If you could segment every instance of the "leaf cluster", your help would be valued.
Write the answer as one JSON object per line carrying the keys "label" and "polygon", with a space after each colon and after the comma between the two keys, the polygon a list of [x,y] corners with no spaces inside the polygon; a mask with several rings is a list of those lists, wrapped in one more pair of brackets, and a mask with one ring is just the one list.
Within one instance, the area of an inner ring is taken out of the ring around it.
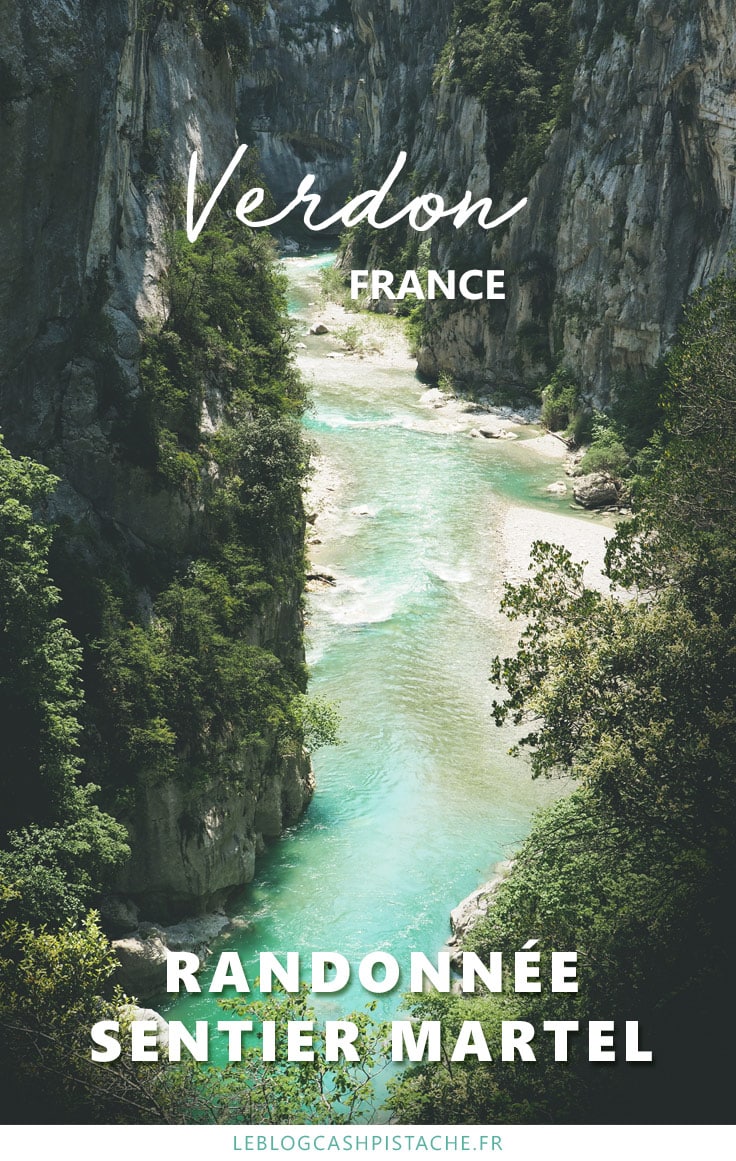
{"label": "leaf cluster", "polygon": [[[209,1069],[199,1074],[197,1105],[218,1123],[277,1124],[323,1124],[340,1125],[368,1122],[375,1111],[375,1080],[388,1066],[386,1026],[374,1019],[375,1002],[346,1016],[359,1029],[355,1046],[359,1059],[353,1062],[342,1057],[336,1062],[327,1062],[324,1026],[309,1002],[309,989],[305,983],[297,995],[276,992],[263,1001],[247,1004],[242,998],[220,1001],[230,1018],[249,1018],[258,1026],[269,1020],[276,1024],[276,1060],[264,1062],[262,1045],[256,1044],[245,1048],[242,1061],[228,1064],[224,1069]],[[287,1022],[307,1022],[313,1025],[312,1045],[313,1061],[288,1061],[286,1030]]]}
{"label": "leaf cluster", "polygon": [[552,131],[567,116],[575,63],[575,53],[571,38],[571,5],[569,0],[455,0],[455,28],[449,46],[450,75],[459,81],[465,90],[485,103],[488,113],[493,165],[503,188],[521,187],[539,165]]}

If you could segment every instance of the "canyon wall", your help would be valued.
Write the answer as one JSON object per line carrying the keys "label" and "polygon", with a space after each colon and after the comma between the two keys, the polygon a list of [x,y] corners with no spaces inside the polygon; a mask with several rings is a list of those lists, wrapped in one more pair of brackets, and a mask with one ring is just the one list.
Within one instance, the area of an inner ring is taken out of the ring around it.
{"label": "canyon wall", "polygon": [[238,77],[238,109],[241,140],[258,148],[259,163],[278,208],[289,203],[305,174],[315,174],[315,191],[324,192],[324,209],[332,214],[347,199],[352,183],[353,158],[358,127],[355,106],[356,84],[356,46],[349,0],[310,0],[276,0],[268,6],[264,21],[253,28],[253,47],[248,68]]}
{"label": "canyon wall", "polygon": [[[429,309],[419,361],[420,372],[483,388],[529,388],[565,365],[591,401],[605,403],[620,376],[653,364],[672,339],[686,296],[723,267],[736,235],[734,215],[736,100],[736,14],[726,0],[638,0],[619,30],[609,0],[572,0],[571,51],[577,54],[569,113],[557,126],[528,188],[502,189],[492,164],[493,129],[484,103],[464,92],[442,52],[454,29],[452,0],[274,1],[252,34],[250,63],[236,70],[226,49],[206,48],[196,28],[151,12],[140,0],[42,0],[31,6],[1,0],[0,108],[3,130],[0,315],[0,404],[3,434],[12,451],[40,458],[62,479],[50,514],[90,567],[101,551],[136,580],[142,624],[152,613],[145,571],[189,559],[203,530],[203,507],[183,489],[162,486],[115,445],[119,409],[139,400],[141,339],[147,320],[163,318],[171,192],[182,189],[192,148],[199,150],[203,182],[216,182],[241,140],[255,146],[278,205],[289,199],[305,172],[314,172],[330,206],[340,204],[349,190],[354,149],[358,189],[376,188],[402,148],[410,157],[396,197],[433,190],[455,201],[465,189],[492,197],[500,212],[526,194],[529,204],[503,232],[437,229],[426,260],[436,268],[501,267],[507,271],[507,302],[437,305]],[[297,817],[312,790],[308,763],[267,732],[225,759],[213,752],[213,775],[188,785],[144,780],[128,818],[135,854],[119,886],[162,916],[206,909],[250,877],[262,842]],[[253,618],[249,640],[292,668],[302,664],[300,590],[297,579]],[[281,554],[298,568],[302,541],[293,528],[279,539]]]}
{"label": "canyon wall", "polygon": [[573,0],[570,52],[578,54],[569,113],[550,139],[544,160],[526,188],[502,189],[491,165],[493,129],[483,102],[466,95],[447,67],[432,73],[452,28],[451,5],[411,0],[354,1],[353,10],[363,54],[359,103],[362,183],[389,169],[399,147],[408,149],[413,191],[436,190],[453,199],[467,188],[478,196],[491,195],[500,212],[525,195],[529,203],[507,228],[490,236],[442,228],[435,233],[430,261],[431,266],[501,268],[507,271],[507,303],[473,303],[451,309],[432,308],[418,367],[431,378],[445,371],[459,381],[485,387],[524,387],[545,380],[559,363],[569,368],[588,397],[603,404],[620,376],[653,364],[671,341],[688,294],[720,271],[735,240],[736,12],[725,0],[644,0],[623,6],[610,0]]}
{"label": "canyon wall", "polygon": [[[46,463],[61,479],[49,516],[63,528],[66,551],[92,571],[115,567],[137,591],[140,624],[150,624],[155,575],[185,569],[198,544],[204,512],[197,496],[163,484],[121,450],[115,436],[121,415],[141,398],[141,336],[148,320],[162,318],[165,306],[160,280],[167,264],[171,191],[183,188],[192,149],[200,151],[200,180],[213,184],[232,157],[238,140],[236,76],[227,51],[207,51],[195,28],[148,13],[140,0],[40,0],[32,5],[1,1],[0,79],[3,163],[0,173],[2,281],[0,287],[0,411],[3,435],[13,453],[30,455]],[[286,756],[274,733],[265,727],[259,742],[227,743],[226,752],[211,738],[212,777],[158,780],[143,768],[130,807],[113,807],[128,823],[134,853],[118,884],[151,918],[166,919],[211,908],[252,877],[255,855],[269,838],[297,819],[313,790],[308,759],[300,751]],[[278,551],[295,576],[290,588],[270,597],[250,626],[248,641],[292,669],[303,665],[300,569],[303,539],[293,528],[280,534]],[[296,511],[293,523],[303,531],[303,513]],[[62,587],[65,607],[76,598]]]}

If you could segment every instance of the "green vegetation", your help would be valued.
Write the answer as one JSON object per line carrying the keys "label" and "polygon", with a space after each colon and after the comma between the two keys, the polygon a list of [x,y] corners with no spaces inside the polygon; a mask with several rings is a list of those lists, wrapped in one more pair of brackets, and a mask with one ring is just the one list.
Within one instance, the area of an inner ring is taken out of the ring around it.
{"label": "green vegetation", "polygon": [[[236,1078],[240,1104],[280,1110],[301,1108],[276,1069],[243,1088],[248,1069],[224,1075],[214,1114],[214,1072],[206,1086],[197,1070],[139,1068],[127,1060],[101,1069],[89,1061],[89,1028],[97,1019],[116,1018],[124,998],[109,984],[115,961],[90,909],[128,853],[126,829],[93,802],[97,787],[79,785],[83,768],[102,784],[105,802],[123,817],[135,807],[136,789],[146,780],[180,779],[193,787],[204,778],[241,776],[243,751],[254,749],[268,762],[336,741],[339,718],[331,705],[306,696],[299,605],[304,576],[302,486],[311,456],[299,424],[305,389],[292,364],[282,278],[274,269],[272,244],[214,221],[193,248],[177,233],[170,238],[167,269],[161,281],[161,315],[142,335],[140,391],[132,391],[110,352],[113,336],[94,296],[82,328],[82,351],[102,370],[97,382],[98,419],[111,434],[110,479],[122,478],[152,518],[150,544],[105,523],[63,517],[53,529],[43,514],[58,480],[31,459],[15,459],[0,442],[0,718],[6,752],[0,775],[5,805],[0,856],[0,1075],[19,1118],[37,1122],[40,1091],[49,1121],[170,1121],[211,1119],[233,1105]],[[348,1077],[367,1095],[370,1086],[361,1071],[330,1071],[352,1117]],[[327,1074],[325,1067],[311,1089],[292,1073],[290,1083],[304,1101],[314,1099]]]}
{"label": "green vegetation", "polygon": [[299,425],[305,390],[292,364],[282,278],[276,272],[269,240],[226,229],[220,218],[192,247],[174,233],[161,288],[161,315],[142,336],[140,391],[131,391],[111,353],[112,332],[94,296],[82,329],[82,351],[102,369],[97,383],[99,420],[111,434],[110,480],[122,479],[152,518],[150,544],[108,523],[62,517],[53,529],[43,513],[58,482],[43,466],[0,449],[0,724],[4,733],[2,849],[0,853],[0,1026],[3,1032],[0,1071],[19,1117],[38,1122],[38,1092],[50,1121],[165,1121],[201,1116],[180,1098],[190,1082],[175,1069],[145,1070],[125,1063],[102,1069],[89,1063],[89,1026],[98,1019],[116,1015],[123,998],[108,983],[115,962],[90,910],[128,852],[126,829],[94,803],[97,786],[79,784],[83,769],[101,783],[105,802],[121,816],[135,807],[136,789],[144,780],[238,777],[244,750],[253,749],[269,760],[336,741],[338,715],[324,701],[306,697],[299,606],[304,574],[302,486],[311,453]]}
{"label": "green vegetation", "polygon": [[238,0],[232,4],[224,0],[143,0],[141,15],[141,24],[150,26],[164,17],[182,21],[189,32],[200,36],[206,48],[216,57],[227,50],[232,61],[243,63],[248,57],[250,46],[247,17],[257,23],[263,19],[266,7],[265,0]]}
{"label": "green vegetation", "polygon": [[[285,1125],[366,1123],[375,1109],[375,1079],[387,1066],[387,1040],[385,1027],[372,1017],[375,1002],[344,1017],[359,1029],[356,1044],[360,1060],[327,1063],[324,1029],[310,1003],[306,984],[296,996],[276,992],[266,1000],[255,1003],[242,999],[220,1001],[226,1019],[272,1020],[277,1027],[275,1062],[264,1061],[262,1043],[244,1047],[242,1062],[228,1064],[225,1068],[202,1070],[192,1066],[173,1071],[164,1082],[170,1106],[169,1118],[185,1123],[254,1124]],[[296,1065],[288,1060],[285,1028],[288,1021],[306,1021],[314,1026],[313,1048],[314,1060]]]}
{"label": "green vegetation", "polygon": [[[0,770],[3,806],[0,859],[0,1072],[8,1107],[19,1117],[27,1101],[35,1106],[39,1072],[55,1077],[43,1114],[53,1123],[61,1109],[74,1109],[74,1069],[85,1026],[78,1023],[83,995],[96,1006],[103,976],[85,955],[91,942],[101,954],[107,943],[82,919],[90,903],[128,853],[125,829],[92,801],[98,787],[80,784],[79,717],[82,706],[79,645],[58,615],[59,593],[49,578],[48,559],[51,531],[36,515],[59,482],[44,467],[28,459],[14,459],[0,441],[0,727],[3,738],[3,759]],[[43,929],[35,933],[30,925],[67,926],[58,937]],[[69,1077],[69,1100],[64,1087]]]}
{"label": "green vegetation", "polygon": [[448,72],[468,93],[479,98],[487,108],[491,139],[491,161],[500,188],[520,190],[540,164],[552,132],[568,115],[576,57],[571,42],[571,0],[456,0],[454,31],[439,66],[439,74]]}
{"label": "green vegetation", "polygon": [[132,470],[144,503],[161,505],[170,526],[156,552],[143,548],[131,558],[130,549],[104,540],[99,530],[65,524],[56,537],[54,560],[69,622],[83,643],[87,702],[83,746],[89,766],[115,803],[127,801],[139,778],[228,774],[244,747],[275,741],[288,749],[300,744],[302,725],[298,703],[305,686],[297,619],[280,629],[277,654],[267,632],[255,643],[250,627],[281,600],[297,606],[303,580],[301,488],[310,456],[298,423],[305,392],[291,361],[282,279],[274,270],[270,240],[213,224],[193,248],[179,232],[171,237],[168,268],[161,282],[163,315],[144,335],[141,357],[142,392],[132,396],[112,367],[99,388],[100,412],[111,426],[117,458]]}
{"label": "green vegetation", "polygon": [[59,595],[48,574],[49,529],[34,516],[34,512],[49,496],[57,482],[45,468],[28,459],[15,460],[0,441],[0,634],[2,639],[0,679],[0,728],[3,739],[3,820],[7,829],[35,820],[43,823],[62,816],[70,809],[80,765],[77,746],[79,727],[77,716],[81,699],[79,684],[80,655],[78,645],[57,615]]}
{"label": "green vegetation", "polygon": [[337,302],[349,311],[356,310],[356,302],[351,298],[349,284],[344,271],[338,263],[333,263],[323,267],[320,272],[320,294],[323,302]]}
{"label": "green vegetation", "polygon": [[639,476],[648,477],[661,454],[662,426],[664,416],[662,394],[666,382],[667,366],[662,359],[655,367],[621,377],[613,386],[611,403],[606,411],[592,410],[583,398],[579,386],[569,372],[559,366],[541,392],[542,409],[541,422],[552,431],[564,431],[573,446],[587,445],[587,449],[576,470],[577,475],[595,472],[605,472],[628,481],[628,487],[635,486]]}
{"label": "green vegetation", "polygon": [[[634,36],[635,20],[639,0],[606,0],[605,5],[599,5],[597,0],[588,0],[586,15],[595,22],[590,44],[592,54],[599,55],[612,40],[615,34],[620,34],[630,39]],[[672,11],[673,18],[685,16],[684,12]],[[676,2],[675,9],[679,6]]]}
{"label": "green vegetation", "polygon": [[111,870],[128,854],[123,828],[91,802],[97,787],[80,785],[79,716],[82,706],[80,679],[81,653],[77,642],[58,615],[59,595],[48,574],[48,556],[51,530],[34,515],[58,482],[45,468],[28,459],[14,459],[0,441],[0,729],[3,739],[3,759],[0,776],[3,804],[0,861],[0,880],[11,892],[0,905],[0,914],[19,919],[77,919]]}
{"label": "green vegetation", "polygon": [[568,372],[558,369],[542,391],[542,408],[541,421],[548,429],[556,431],[571,428],[581,409],[580,391],[577,384]]}
{"label": "green vegetation", "polygon": [[578,474],[593,472],[606,472],[618,478],[628,475],[631,464],[631,459],[625,445],[625,435],[621,428],[604,412],[594,412],[591,425],[591,443],[578,468]]}
{"label": "green vegetation", "polygon": [[[720,1119],[727,1106],[730,1042],[721,1032],[723,1006],[729,995],[734,936],[727,922],[736,862],[736,620],[736,555],[732,533],[736,511],[736,283],[721,276],[694,300],[665,370],[664,427],[651,444],[652,468],[637,479],[635,520],[621,526],[609,549],[608,574],[631,591],[620,601],[585,588],[581,570],[563,549],[536,545],[530,581],[507,588],[503,606],[522,626],[517,653],[494,663],[492,679],[505,695],[495,705],[495,721],[527,726],[517,748],[528,751],[534,776],[572,776],[580,785],[573,795],[540,816],[487,915],[466,942],[470,951],[517,950],[528,938],[538,938],[542,951],[575,949],[579,952],[581,989],[577,995],[477,997],[468,1003],[434,996],[411,1007],[416,1016],[431,1006],[453,1022],[471,1015],[493,1029],[501,1018],[546,1019],[640,1019],[646,1044],[655,1051],[656,1066],[591,1067],[578,1046],[566,1067],[551,1060],[541,1037],[538,1066],[420,1065],[409,1070],[394,1092],[393,1105],[401,1119],[429,1122],[472,1121],[707,1122]],[[681,1068],[684,1060],[698,1058],[698,1076]]]}
{"label": "green vegetation", "polygon": [[144,1123],[163,1119],[145,1070],[123,1062],[102,1068],[91,1061],[89,1051],[89,1029],[96,1020],[117,1019],[125,998],[118,991],[110,993],[109,981],[117,961],[93,913],[80,923],[63,925],[57,931],[33,930],[29,926],[7,921],[0,929],[0,970],[3,979],[0,994],[0,1070],[7,1107],[15,1123]]}
{"label": "green vegetation", "polygon": [[[326,1063],[324,1030],[308,1004],[306,987],[296,996],[276,994],[257,1004],[244,1000],[222,1001],[222,1018],[272,1020],[277,1024],[276,1061],[264,1061],[260,1042],[245,1046],[242,1061],[219,1068],[203,1068],[190,1061],[169,1065],[164,1051],[159,1062],[132,1063],[126,1022],[133,1017],[131,1002],[109,983],[117,962],[93,912],[82,923],[61,926],[58,931],[33,931],[29,926],[7,923],[0,930],[0,969],[4,983],[0,992],[0,1072],[8,1105],[19,1123],[292,1124],[345,1124],[366,1121],[373,1106],[375,1078],[386,1065],[386,1029],[372,1017],[373,1005],[344,1017],[358,1027],[359,1062]],[[117,1061],[101,1065],[90,1060],[90,1027],[99,1020],[120,1021],[122,1053]],[[295,1066],[286,1060],[285,1024],[289,1020],[314,1022],[314,1061]]]}

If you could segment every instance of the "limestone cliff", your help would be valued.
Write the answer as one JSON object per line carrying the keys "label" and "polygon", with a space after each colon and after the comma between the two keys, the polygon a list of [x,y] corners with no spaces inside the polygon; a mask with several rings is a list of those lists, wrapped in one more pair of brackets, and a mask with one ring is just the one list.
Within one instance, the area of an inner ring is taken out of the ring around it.
{"label": "limestone cliff", "polygon": [[[0,175],[0,255],[0,420],[10,450],[40,458],[62,478],[51,516],[63,526],[67,556],[82,560],[88,571],[116,569],[136,594],[140,625],[149,624],[157,575],[177,576],[196,552],[204,512],[195,491],[165,486],[120,449],[115,435],[122,413],[141,399],[140,354],[144,323],[165,310],[160,282],[166,263],[171,216],[167,197],[184,183],[192,148],[199,149],[204,180],[217,180],[237,144],[236,77],[227,51],[208,51],[194,27],[161,17],[136,0],[40,0],[32,5],[0,0],[0,113],[4,159]],[[309,761],[264,727],[259,741],[208,740],[212,775],[198,771],[194,782],[152,779],[142,767],[134,805],[126,809],[134,854],[118,885],[151,917],[164,919],[208,909],[253,876],[254,859],[264,842],[298,817],[312,790]],[[253,616],[246,640],[273,657],[273,664],[297,671],[303,663],[299,577],[303,516],[300,509],[279,536],[276,550],[294,581],[280,585]],[[66,612],[85,599],[62,586]]]}
{"label": "limestone cliff", "polygon": [[431,265],[499,267],[507,270],[508,298],[505,305],[476,303],[451,311],[434,309],[419,366],[430,377],[444,371],[471,384],[525,386],[544,378],[561,361],[572,370],[588,396],[603,402],[620,374],[652,364],[671,341],[686,296],[720,269],[736,238],[734,210],[736,101],[736,11],[724,0],[640,0],[624,6],[608,1],[572,0],[570,52],[578,54],[568,118],[552,136],[543,163],[526,189],[501,189],[490,164],[492,132],[484,105],[444,73],[432,80],[432,69],[452,27],[451,4],[430,5],[420,0],[385,0],[375,5],[356,0],[353,5],[363,53],[360,101],[362,175],[383,171],[400,147],[409,149],[414,186],[451,195],[468,187],[478,196],[491,194],[502,209],[527,194],[530,202],[503,235],[492,240],[445,231],[433,243]]}
{"label": "limestone cliff", "polygon": [[356,72],[355,39],[349,1],[313,0],[276,0],[268,5],[265,20],[253,29],[253,47],[250,64],[238,79],[238,105],[241,139],[258,148],[260,165],[278,206],[288,204],[306,173],[316,174],[315,189],[325,193],[324,208],[331,213],[344,202],[352,184],[352,167],[357,124],[355,109]]}

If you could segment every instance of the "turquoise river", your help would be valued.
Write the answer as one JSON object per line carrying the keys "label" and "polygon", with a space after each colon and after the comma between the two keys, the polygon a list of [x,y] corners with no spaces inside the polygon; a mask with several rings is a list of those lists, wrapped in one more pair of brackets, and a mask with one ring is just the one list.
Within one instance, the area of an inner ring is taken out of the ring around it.
{"label": "turquoise river", "polygon": [[[488,679],[492,656],[513,647],[513,630],[497,610],[504,576],[504,542],[515,513],[537,509],[544,530],[544,511],[570,525],[569,501],[545,494],[545,486],[560,476],[560,463],[543,457],[514,442],[468,437],[420,399],[425,389],[414,376],[406,358],[345,356],[336,335],[307,336],[307,320],[314,317],[322,257],[286,261],[302,369],[313,382],[313,403],[305,425],[319,449],[318,510],[311,551],[313,570],[332,575],[335,585],[317,585],[309,597],[306,634],[311,690],[340,706],[342,744],[315,753],[316,795],[302,821],[259,860],[256,878],[230,905],[234,923],[212,950],[238,950],[252,979],[259,951],[288,952],[339,951],[354,965],[371,950],[389,951],[403,966],[412,950],[434,955],[449,937],[449,909],[493,874],[494,865],[510,856],[528,831],[532,812],[561,788],[532,782],[524,761],[507,756],[512,736],[496,729],[490,716],[494,690]],[[159,1005],[167,1018],[217,1020],[216,997],[203,993]],[[321,1001],[317,1008],[324,1018],[341,1018],[370,999],[356,984]],[[401,987],[379,1001],[379,1015],[394,1017],[401,1000]],[[383,326],[390,347],[395,342],[397,322]]]}

